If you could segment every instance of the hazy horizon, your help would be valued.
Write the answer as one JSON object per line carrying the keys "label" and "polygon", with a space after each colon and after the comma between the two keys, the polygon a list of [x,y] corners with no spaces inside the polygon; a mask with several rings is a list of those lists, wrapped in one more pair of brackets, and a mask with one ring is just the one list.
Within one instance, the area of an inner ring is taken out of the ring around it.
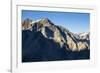
{"label": "hazy horizon", "polygon": [[59,25],[64,27],[68,29],[72,32],[74,33],[89,32],[90,18],[90,14],[88,13],[83,13],[69,12],[61,12],[47,11],[41,11],[27,10],[22,10],[22,20],[25,20],[26,18],[30,18],[34,20],[40,19],[43,18],[47,18],[52,21],[55,25]]}

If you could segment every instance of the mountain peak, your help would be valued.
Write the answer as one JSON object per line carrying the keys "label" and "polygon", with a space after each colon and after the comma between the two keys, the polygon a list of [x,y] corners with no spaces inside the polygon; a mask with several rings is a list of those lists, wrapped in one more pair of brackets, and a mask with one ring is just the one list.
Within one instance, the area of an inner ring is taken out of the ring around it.
{"label": "mountain peak", "polygon": [[41,20],[46,21],[51,21],[47,18],[41,18]]}
{"label": "mountain peak", "polygon": [[51,22],[52,21],[47,18],[40,18],[42,19],[38,20],[38,24],[39,23],[45,26],[48,26],[55,25]]}
{"label": "mountain peak", "polygon": [[79,51],[77,50],[81,50],[84,49],[89,48],[89,37],[90,37],[88,33],[75,34],[71,32],[67,29],[61,26],[54,25],[48,18],[41,18],[41,19],[33,21],[29,19],[25,19],[27,20],[23,21],[22,26],[24,29],[25,30],[31,30],[33,32],[40,32],[45,38],[54,40],[55,42],[60,43],[58,44],[62,47],[60,48],[65,47],[66,47],[67,50],[68,48],[73,51],[75,50]]}
{"label": "mountain peak", "polygon": [[22,51],[23,59],[22,57],[23,62],[27,61],[31,62],[32,61],[45,61],[60,60],[64,60],[64,59],[68,60],[77,59],[75,60],[80,59],[89,59],[90,57],[90,38],[89,40],[90,34],[88,33],[75,34],[71,32],[69,32],[71,31],[61,26],[56,25],[51,22],[48,18],[41,18],[43,19],[33,20],[27,19],[22,22],[22,29],[23,27],[22,34],[22,45],[23,53]]}

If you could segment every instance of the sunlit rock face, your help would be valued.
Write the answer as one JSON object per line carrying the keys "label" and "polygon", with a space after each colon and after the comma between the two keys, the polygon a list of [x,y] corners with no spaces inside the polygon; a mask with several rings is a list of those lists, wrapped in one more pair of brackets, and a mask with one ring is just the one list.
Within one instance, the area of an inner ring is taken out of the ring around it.
{"label": "sunlit rock face", "polygon": [[42,18],[44,19],[40,19],[35,21],[28,19],[24,20],[22,23],[22,60],[23,62],[40,61],[44,61],[61,60],[66,60],[83,59],[89,59],[90,41],[90,37],[89,35],[91,34],[87,33],[75,34],[69,31],[68,29],[61,26],[58,26],[56,25],[47,18]]}

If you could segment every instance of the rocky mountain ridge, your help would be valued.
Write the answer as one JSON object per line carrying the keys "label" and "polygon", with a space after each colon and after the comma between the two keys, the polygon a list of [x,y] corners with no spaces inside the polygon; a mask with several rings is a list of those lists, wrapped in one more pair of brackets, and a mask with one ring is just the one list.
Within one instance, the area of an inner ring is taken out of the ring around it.
{"label": "rocky mountain ridge", "polygon": [[[67,29],[61,26],[56,25],[47,18],[43,18],[35,21],[28,19],[24,20],[22,23],[22,38],[23,36],[22,40],[23,54],[24,57],[23,58],[24,62],[26,57],[25,53],[26,54],[29,56],[30,55],[35,58],[36,53],[37,55],[36,51],[37,52],[41,53],[41,49],[43,49],[42,52],[43,52],[39,57],[44,53],[45,50],[47,54],[45,54],[51,56],[52,54],[52,58],[56,59],[57,60],[55,56],[59,56],[60,54],[60,57],[64,57],[64,59],[69,58],[68,56],[67,58],[68,54],[67,56],[66,54],[66,58],[64,54],[69,53],[67,52],[71,52],[72,53],[71,55],[69,54],[71,59],[73,58],[71,57],[76,58],[78,57],[75,57],[76,53],[74,56],[73,53],[74,52],[80,52],[85,50],[89,51],[87,50],[90,50],[90,36],[89,36],[90,34],[89,33],[75,34],[71,32]],[[45,59],[48,60],[50,60],[46,58],[45,58],[42,56],[42,58],[43,60],[43,57],[45,61]],[[32,53],[29,54],[29,49]],[[78,58],[81,58],[80,55]],[[84,55],[86,54],[81,54]],[[51,58],[50,59],[51,60]]]}
{"label": "rocky mountain ridge", "polygon": [[78,51],[84,49],[89,49],[89,33],[85,33],[77,34],[76,35],[71,32],[65,28],[61,26],[54,25],[49,19],[45,18],[35,21],[32,22],[32,21],[28,19],[24,21],[24,26],[22,26],[23,30],[26,30],[37,31],[35,32],[40,31],[41,32],[44,37],[45,35],[45,38],[52,39],[61,45],[61,47],[64,46],[65,43],[66,48],[68,48],[73,51]]}

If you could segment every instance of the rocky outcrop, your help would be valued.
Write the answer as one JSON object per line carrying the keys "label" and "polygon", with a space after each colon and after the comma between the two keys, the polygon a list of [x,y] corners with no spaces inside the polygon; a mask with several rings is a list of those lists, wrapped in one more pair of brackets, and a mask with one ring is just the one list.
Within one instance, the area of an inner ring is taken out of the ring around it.
{"label": "rocky outcrop", "polygon": [[[89,33],[87,34],[75,34],[71,32],[67,29],[61,26],[54,25],[49,19],[45,18],[41,19],[34,21],[27,19],[26,20],[22,22],[22,45],[23,51],[22,55],[23,57],[23,61],[28,61],[26,60],[31,61],[36,60],[36,61],[44,60],[48,61],[46,60],[54,60],[71,59],[82,59],[89,58],[90,43],[89,40]],[[87,54],[87,56],[83,56],[83,54]],[[76,55],[80,54],[79,55],[79,56]]]}

